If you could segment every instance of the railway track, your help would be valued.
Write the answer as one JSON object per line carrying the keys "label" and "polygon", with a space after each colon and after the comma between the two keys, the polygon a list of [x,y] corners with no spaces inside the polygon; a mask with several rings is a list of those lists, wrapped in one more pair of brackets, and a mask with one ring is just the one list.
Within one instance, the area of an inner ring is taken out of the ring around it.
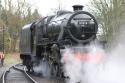
{"label": "railway track", "polygon": [[56,79],[58,78],[49,79],[51,78],[44,78],[30,74],[25,71],[27,70],[26,67],[20,64],[18,64],[16,65],[11,67],[6,71],[4,72],[1,78],[3,78],[1,80],[2,82],[0,83],[65,83],[63,79],[58,79],[60,78]]}
{"label": "railway track", "polygon": [[1,78],[2,78],[2,83],[38,83],[31,77],[30,77],[26,71],[26,67],[20,64],[17,64],[17,65],[10,67],[9,70],[5,71],[3,74]]}

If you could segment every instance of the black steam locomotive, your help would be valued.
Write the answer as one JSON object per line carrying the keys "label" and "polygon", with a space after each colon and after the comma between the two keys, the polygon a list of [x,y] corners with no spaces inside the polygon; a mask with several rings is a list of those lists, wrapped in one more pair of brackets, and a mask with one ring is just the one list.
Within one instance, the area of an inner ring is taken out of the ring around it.
{"label": "black steam locomotive", "polygon": [[50,16],[45,17],[40,20],[24,26],[22,29],[21,33],[20,42],[20,58],[22,59],[23,63],[23,64],[27,66],[28,71],[34,71],[33,68],[34,64],[36,64],[38,65],[41,60],[45,60],[48,61],[48,62],[56,72],[56,76],[59,76],[57,75],[61,74],[61,65],[62,65],[60,61],[61,57],[61,50],[65,49],[66,46],[72,47],[73,46],[77,46],[75,45],[81,44],[85,45],[89,43],[95,39],[96,38],[96,34],[98,30],[98,25],[96,20],[94,16],[88,12],[84,11],[82,11],[83,6],[81,5],[74,5],[73,8],[74,8],[74,12],[66,11],[59,11],[56,15]]}

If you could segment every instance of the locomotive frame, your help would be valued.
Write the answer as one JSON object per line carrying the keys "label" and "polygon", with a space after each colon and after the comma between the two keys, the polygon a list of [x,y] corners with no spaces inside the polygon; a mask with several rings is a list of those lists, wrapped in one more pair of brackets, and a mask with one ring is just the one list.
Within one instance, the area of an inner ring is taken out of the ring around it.
{"label": "locomotive frame", "polygon": [[69,47],[75,46],[79,44],[81,44],[85,45],[89,43],[95,39],[96,38],[96,34],[98,30],[98,25],[96,20],[94,16],[88,12],[84,11],[81,10],[83,6],[79,5],[75,5],[74,8],[75,12],[65,11],[61,11],[57,13],[58,14],[52,16],[48,16],[44,18],[39,21],[34,22],[23,27],[21,32],[20,43],[20,58],[22,59],[23,63],[23,64],[27,66],[28,71],[33,72],[34,72],[34,68],[33,70],[34,64],[40,64],[40,61],[44,61],[45,60],[50,64],[52,68],[51,72],[53,75],[54,76],[59,76],[61,77],[63,73],[61,61],[61,53],[64,48],[65,50],[65,46],[71,46]]}

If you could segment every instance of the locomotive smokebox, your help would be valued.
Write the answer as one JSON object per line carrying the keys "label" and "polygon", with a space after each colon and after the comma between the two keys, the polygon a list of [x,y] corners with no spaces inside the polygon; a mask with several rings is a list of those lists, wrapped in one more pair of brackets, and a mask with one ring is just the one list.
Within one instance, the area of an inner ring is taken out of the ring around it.
{"label": "locomotive smokebox", "polygon": [[84,6],[82,5],[74,5],[72,6],[74,11],[76,12],[77,11],[82,11]]}

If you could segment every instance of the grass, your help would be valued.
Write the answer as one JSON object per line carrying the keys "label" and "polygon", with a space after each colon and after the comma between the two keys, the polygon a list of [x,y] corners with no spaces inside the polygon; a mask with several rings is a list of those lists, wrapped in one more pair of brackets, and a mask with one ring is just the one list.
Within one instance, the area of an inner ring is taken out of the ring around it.
{"label": "grass", "polygon": [[4,64],[9,65],[20,63],[22,61],[16,56],[18,55],[9,54],[5,54],[5,57]]}

